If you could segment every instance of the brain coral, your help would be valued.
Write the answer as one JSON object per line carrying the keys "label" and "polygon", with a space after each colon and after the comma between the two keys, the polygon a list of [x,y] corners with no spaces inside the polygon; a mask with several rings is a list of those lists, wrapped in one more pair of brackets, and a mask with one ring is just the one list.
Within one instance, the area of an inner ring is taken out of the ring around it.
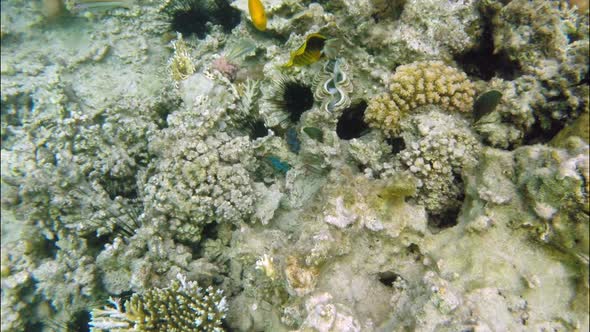
{"label": "brain coral", "polygon": [[468,79],[466,74],[446,65],[440,61],[425,61],[399,66],[392,77],[389,92],[376,97],[370,101],[365,114],[365,119],[370,126],[381,129],[389,136],[399,133],[399,121],[412,110],[420,106],[434,104],[447,111],[458,111],[465,112],[471,109],[475,92],[474,86]]}

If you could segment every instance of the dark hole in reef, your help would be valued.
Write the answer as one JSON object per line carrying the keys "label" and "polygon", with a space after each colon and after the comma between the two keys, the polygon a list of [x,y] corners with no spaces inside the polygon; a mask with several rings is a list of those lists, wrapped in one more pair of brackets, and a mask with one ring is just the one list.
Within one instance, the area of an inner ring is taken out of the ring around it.
{"label": "dark hole in reef", "polygon": [[406,250],[409,256],[414,256],[415,261],[418,261],[422,259],[422,254],[418,245],[414,243],[411,243],[407,248],[406,246]]}
{"label": "dark hole in reef", "polygon": [[390,137],[392,138],[387,138],[386,141],[391,147],[391,149],[393,154],[397,154],[406,148],[405,142],[403,138],[399,137]]}
{"label": "dark hole in reef", "polygon": [[430,214],[428,220],[428,225],[431,231],[436,234],[437,233],[444,229],[452,227],[458,224],[458,217],[461,210],[462,202],[464,201],[465,197],[463,190],[464,190],[464,185],[463,180],[460,173],[453,172],[453,181],[455,185],[461,188],[461,192],[454,200],[454,204],[448,208],[446,210],[436,214]]}
{"label": "dark hole in reef", "polygon": [[205,239],[213,239],[217,238],[218,231],[218,227],[219,225],[215,222],[210,222],[203,227],[202,234],[202,238]]}
{"label": "dark hole in reef", "polygon": [[250,138],[253,139],[264,137],[268,135],[269,131],[269,130],[266,126],[263,120],[257,120],[250,124],[251,129],[250,134]]}
{"label": "dark hole in reef", "polygon": [[554,119],[549,120],[551,121],[546,121],[547,128],[543,128],[540,121],[537,118],[531,129],[528,130],[524,137],[523,142],[524,145],[531,145],[544,143],[548,142],[555,137],[564,126],[564,123]]}
{"label": "dark hole in reef", "polygon": [[240,11],[230,6],[230,2],[226,0],[215,0],[215,7],[213,10],[214,23],[223,26],[224,32],[228,33],[241,22],[241,15]]}
{"label": "dark hole in reef", "polygon": [[122,178],[118,177],[114,177],[110,174],[106,174],[99,182],[112,200],[119,196],[124,198],[131,199],[135,199],[138,197],[138,193],[134,178],[132,177]]}
{"label": "dark hole in reef", "polygon": [[280,98],[277,102],[285,111],[289,113],[289,117],[291,121],[298,122],[302,114],[313,106],[314,99],[312,90],[309,86],[293,81],[288,81],[281,84],[282,92]]}
{"label": "dark hole in reef", "polygon": [[160,102],[155,105],[154,109],[156,116],[155,122],[159,129],[163,129],[168,127],[167,119],[168,115],[172,113],[176,107],[177,108],[182,101],[178,100],[171,104],[164,102]]}
{"label": "dark hole in reef", "polygon": [[90,331],[89,323],[91,318],[90,312],[89,312],[85,310],[77,312],[73,315],[72,319],[67,325],[67,331],[86,332]]}
{"label": "dark hole in reef", "polygon": [[44,326],[44,324],[40,322],[28,322],[24,327],[24,332],[35,332],[42,331]]}
{"label": "dark hole in reef", "polygon": [[240,12],[236,9],[230,6],[227,0],[216,0],[207,7],[201,0],[171,0],[173,1],[164,11],[170,18],[170,22],[172,30],[179,32],[186,36],[194,34],[199,38],[204,38],[207,34],[209,30],[207,23],[217,24],[222,26],[225,32],[229,32],[240,23]]}
{"label": "dark hole in reef", "polygon": [[117,298],[121,299],[120,300],[120,303],[123,304],[129,300],[132,296],[134,293],[133,291],[129,290],[127,291],[125,291],[119,294],[117,294]]}
{"label": "dark hole in reef", "polygon": [[535,121],[532,127],[526,132],[523,140],[523,144],[528,145],[543,143],[547,143],[551,140],[565,127],[567,120],[563,119],[554,119],[549,115],[556,110],[565,110],[559,112],[564,112],[568,114],[576,114],[579,110],[574,110],[570,107],[567,104],[565,96],[561,95],[549,98],[548,98],[542,109],[537,109],[534,115]]}
{"label": "dark hole in reef", "polygon": [[359,164],[357,165],[359,172],[363,173],[364,171],[367,167],[367,166],[363,164]]}
{"label": "dark hole in reef", "polygon": [[378,275],[378,280],[384,285],[389,287],[393,287],[393,283],[402,277],[399,276],[399,275],[394,272],[390,271],[386,271],[384,272],[380,272]]}
{"label": "dark hole in reef", "polygon": [[458,222],[458,216],[461,210],[460,205],[456,207],[450,208],[439,214],[430,215],[428,221],[428,225],[433,233],[437,233],[442,230],[448,228],[455,226]]}
{"label": "dark hole in reef", "polygon": [[57,254],[59,248],[56,243],[58,239],[53,239],[53,240],[45,238],[44,237],[42,242],[41,242],[39,250],[40,250],[40,254],[42,258],[46,258],[50,257],[55,258]]}
{"label": "dark hole in reef", "polygon": [[95,233],[91,233],[85,236],[81,236],[86,240],[89,250],[94,252],[97,254],[103,249],[105,245],[112,242],[114,236],[111,234],[103,234],[100,236],[95,236]]}
{"label": "dark hole in reef", "polygon": [[342,139],[347,140],[360,137],[369,131],[369,127],[364,120],[364,114],[367,107],[367,104],[364,100],[344,110],[342,114],[338,120],[336,130],[338,137]]}
{"label": "dark hole in reef", "polygon": [[507,80],[512,80],[520,75],[520,66],[515,62],[509,59],[504,52],[494,53],[493,30],[492,23],[492,19],[496,14],[489,9],[483,8],[483,12],[480,8],[482,19],[482,26],[483,30],[479,45],[475,48],[464,53],[455,56],[456,61],[468,75],[479,77],[487,81],[496,76],[500,77]]}
{"label": "dark hole in reef", "polygon": [[371,16],[374,20],[376,22],[386,19],[390,18],[396,20],[400,18],[407,0],[399,0],[397,1],[383,1],[375,5],[375,10]]}

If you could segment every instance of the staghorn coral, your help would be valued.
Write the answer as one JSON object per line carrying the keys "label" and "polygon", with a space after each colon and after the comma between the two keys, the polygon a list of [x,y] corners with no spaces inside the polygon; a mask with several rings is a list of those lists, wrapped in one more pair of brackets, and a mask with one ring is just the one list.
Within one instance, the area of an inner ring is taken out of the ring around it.
{"label": "staghorn coral", "polygon": [[134,294],[124,305],[124,311],[118,300],[111,300],[112,306],[101,309],[92,310],[91,331],[162,331],[178,332],[189,331],[220,332],[224,331],[222,324],[227,308],[226,300],[221,290],[217,290],[210,286],[205,289],[198,286],[196,282],[186,280],[180,273],[167,289],[153,288],[142,294]]}
{"label": "staghorn coral", "polygon": [[386,135],[391,136],[399,133],[399,122],[409,113],[420,106],[434,104],[447,111],[455,111],[466,112],[471,109],[475,92],[474,87],[465,74],[452,67],[446,66],[442,61],[425,61],[399,66],[391,79],[389,87],[389,92],[378,96],[370,101],[365,113],[365,119],[370,126],[383,130]]}

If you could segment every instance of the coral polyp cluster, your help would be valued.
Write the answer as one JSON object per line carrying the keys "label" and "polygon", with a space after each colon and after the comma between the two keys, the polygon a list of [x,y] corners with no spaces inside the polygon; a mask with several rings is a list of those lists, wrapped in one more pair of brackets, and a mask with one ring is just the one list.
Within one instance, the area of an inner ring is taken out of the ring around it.
{"label": "coral polyp cluster", "polygon": [[399,121],[413,110],[420,106],[434,104],[447,111],[454,111],[465,112],[471,109],[475,92],[474,86],[464,73],[439,61],[425,61],[399,66],[392,77],[388,92],[378,96],[370,101],[365,114],[365,119],[370,126],[383,130],[388,135],[394,135],[399,132]]}

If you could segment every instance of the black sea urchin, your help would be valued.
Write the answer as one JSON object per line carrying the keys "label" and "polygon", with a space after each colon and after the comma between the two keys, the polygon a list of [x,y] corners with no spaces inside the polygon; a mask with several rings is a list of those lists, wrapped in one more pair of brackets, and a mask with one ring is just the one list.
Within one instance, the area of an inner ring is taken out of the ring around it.
{"label": "black sea urchin", "polygon": [[186,36],[194,34],[199,38],[204,38],[210,29],[207,23],[221,25],[225,32],[229,32],[240,23],[240,13],[237,9],[230,7],[228,0],[215,0],[211,1],[195,0],[173,0],[163,8],[163,12],[169,16],[171,29]]}
{"label": "black sea urchin", "polygon": [[314,96],[311,87],[300,82],[286,77],[281,77],[276,83],[276,88],[274,96],[271,101],[279,109],[283,110],[289,114],[289,119],[293,122],[297,122],[303,113],[311,108],[314,102]]}
{"label": "black sea urchin", "polygon": [[364,121],[364,114],[368,104],[364,101],[354,104],[343,111],[343,112],[338,121],[336,130],[337,134],[341,139],[348,140],[361,137],[361,136],[369,131],[369,127]]}

